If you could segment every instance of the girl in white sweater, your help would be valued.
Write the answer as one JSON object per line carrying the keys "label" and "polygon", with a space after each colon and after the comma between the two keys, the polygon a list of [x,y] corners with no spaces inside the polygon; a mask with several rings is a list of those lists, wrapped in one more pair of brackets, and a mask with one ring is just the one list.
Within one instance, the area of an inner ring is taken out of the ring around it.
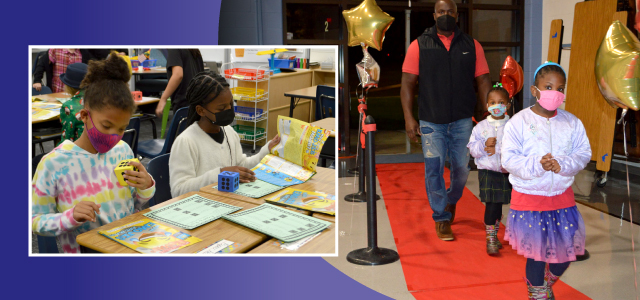
{"label": "girl in white sweater", "polygon": [[249,169],[256,166],[264,156],[268,154],[272,148],[280,142],[279,135],[273,139],[255,155],[248,157],[243,153],[238,134],[229,126],[233,121],[235,117],[233,106],[233,96],[224,77],[209,71],[205,71],[197,74],[189,83],[186,96],[189,103],[189,109],[187,121],[190,126],[177,137],[172,147],[169,163],[171,192],[174,197],[193,191],[197,191],[201,188],[218,181],[218,174],[224,171],[239,172],[241,182],[255,181],[255,174]]}

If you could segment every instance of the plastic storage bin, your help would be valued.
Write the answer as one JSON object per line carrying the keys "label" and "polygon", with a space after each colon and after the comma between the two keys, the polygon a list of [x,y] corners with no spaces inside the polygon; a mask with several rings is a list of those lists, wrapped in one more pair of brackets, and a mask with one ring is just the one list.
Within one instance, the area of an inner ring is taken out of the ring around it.
{"label": "plastic storage bin", "polygon": [[228,78],[244,80],[256,80],[263,79],[264,77],[264,71],[266,70],[251,69],[239,68],[235,68],[231,69],[228,69],[224,71],[225,75],[225,78]]}
{"label": "plastic storage bin", "polygon": [[251,107],[238,106],[234,106],[234,110],[235,112],[236,118],[240,118],[241,120],[252,121],[256,119],[261,118],[263,114],[263,109],[257,108],[255,109]]}
{"label": "plastic storage bin", "polygon": [[140,64],[140,61],[136,60],[131,60],[131,66],[133,70],[134,68],[134,70],[138,68]]}
{"label": "plastic storage bin", "polygon": [[[284,59],[274,59],[275,61],[273,67],[276,68],[293,68],[294,66],[294,60]],[[269,64],[271,67],[271,59],[267,59],[269,60]]]}
{"label": "plastic storage bin", "polygon": [[265,129],[260,127],[256,127],[256,131],[254,134],[254,130],[253,126],[241,125],[232,125],[233,129],[237,132],[241,140],[253,141],[262,138],[265,134]]}
{"label": "plastic storage bin", "polygon": [[234,87],[230,89],[233,95],[234,100],[243,101],[255,101],[263,97],[264,95],[264,91],[265,90],[261,89],[242,87]]}
{"label": "plastic storage bin", "polygon": [[144,61],[143,60],[142,64],[144,68],[151,68],[156,67],[157,59],[149,59]]}

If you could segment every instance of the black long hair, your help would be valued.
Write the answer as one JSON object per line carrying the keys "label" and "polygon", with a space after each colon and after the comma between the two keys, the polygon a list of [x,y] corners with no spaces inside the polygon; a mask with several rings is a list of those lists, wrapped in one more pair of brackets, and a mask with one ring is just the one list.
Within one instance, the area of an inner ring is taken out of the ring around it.
{"label": "black long hair", "polygon": [[[229,85],[224,77],[211,71],[204,71],[199,73],[190,81],[187,89],[186,98],[189,104],[188,116],[187,118],[188,126],[199,120],[200,118],[196,111],[196,105],[204,106],[216,99],[224,89],[229,88]],[[213,97],[208,97],[213,94]]]}

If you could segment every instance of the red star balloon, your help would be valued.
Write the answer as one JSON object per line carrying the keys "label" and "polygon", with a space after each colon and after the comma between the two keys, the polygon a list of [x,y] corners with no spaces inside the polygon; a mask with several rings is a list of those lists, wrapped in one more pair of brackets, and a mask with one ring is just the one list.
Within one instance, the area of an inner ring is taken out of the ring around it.
{"label": "red star balloon", "polygon": [[503,86],[508,92],[510,98],[522,90],[523,84],[523,70],[521,66],[511,56],[507,56],[500,72],[500,80]]}

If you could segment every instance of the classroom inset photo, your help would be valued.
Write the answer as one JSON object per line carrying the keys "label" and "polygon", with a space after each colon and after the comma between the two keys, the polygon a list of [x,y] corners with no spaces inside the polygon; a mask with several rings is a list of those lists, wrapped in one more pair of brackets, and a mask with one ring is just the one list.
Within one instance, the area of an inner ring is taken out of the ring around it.
{"label": "classroom inset photo", "polygon": [[31,46],[31,116],[31,162],[30,201],[31,255],[100,253],[126,255],[150,254],[181,255],[241,254],[269,256],[337,256],[336,147],[336,76],[337,46],[210,46],[187,49],[166,46],[161,49],[142,46],[96,46],[71,49],[53,46]]}

